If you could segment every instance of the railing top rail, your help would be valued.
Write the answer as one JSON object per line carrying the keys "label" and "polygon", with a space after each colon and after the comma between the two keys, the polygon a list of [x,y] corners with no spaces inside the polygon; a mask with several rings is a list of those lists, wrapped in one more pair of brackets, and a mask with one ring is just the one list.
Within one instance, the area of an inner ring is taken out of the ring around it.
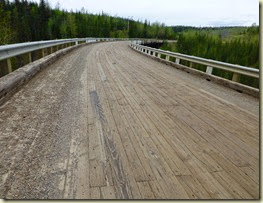
{"label": "railing top rail", "polygon": [[141,45],[140,44],[132,43],[132,45],[140,47],[159,53],[182,59],[182,60],[186,60],[192,62],[198,63],[200,64],[209,66],[221,69],[227,70],[249,76],[259,78],[259,69],[249,67],[233,64],[228,63],[224,62],[216,61],[211,59],[207,59],[194,56],[187,55],[179,53],[167,51],[150,47]]}
{"label": "railing top rail", "polygon": [[101,41],[99,40],[116,41],[120,40],[133,41],[137,41],[144,40],[142,41],[153,40],[157,40],[155,39],[150,39],[130,38],[99,38],[90,37],[86,38],[77,38],[65,39],[49,40],[41,41],[29,42],[12,44],[4,45],[0,46],[0,60],[2,60],[19,55],[30,52],[45,48],[46,48],[59,45],[66,43],[81,41],[92,40],[96,40]]}
{"label": "railing top rail", "polygon": [[39,45],[43,45],[56,43],[71,42],[69,41],[73,42],[75,40],[71,39],[62,39],[60,40],[48,40],[42,41],[28,42],[12,44],[4,45],[0,46],[0,51],[5,51],[13,49],[17,49],[18,48],[32,46]]}
{"label": "railing top rail", "polygon": [[49,40],[32,42],[19,43],[15,44],[4,45],[0,46],[0,60],[2,60],[19,55],[29,52],[35,51],[41,49],[53,46],[55,46],[67,43],[85,40],[94,40],[94,38],[75,38],[73,39],[69,39]]}

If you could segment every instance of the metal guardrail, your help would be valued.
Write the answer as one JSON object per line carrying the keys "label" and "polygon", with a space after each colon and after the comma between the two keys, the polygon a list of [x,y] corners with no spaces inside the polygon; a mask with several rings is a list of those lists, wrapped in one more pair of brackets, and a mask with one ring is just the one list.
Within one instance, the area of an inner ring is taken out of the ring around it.
{"label": "metal guardrail", "polygon": [[68,43],[72,43],[72,42],[76,43],[80,40],[76,39],[66,39],[64,40],[53,40],[45,41],[31,42],[15,44],[7,45],[0,46],[0,60],[2,60],[27,53],[38,50],[51,47],[51,46],[55,46],[62,45]]}
{"label": "metal guardrail", "polygon": [[0,77],[13,71],[12,63],[10,58],[22,55],[27,54],[26,58],[27,58],[26,63],[29,63],[33,61],[32,58],[32,53],[36,51],[40,51],[40,57],[38,57],[38,59],[43,57],[51,53],[53,53],[60,49],[62,49],[71,46],[77,45],[82,42],[85,43],[97,42],[104,41],[122,41],[127,40],[125,41],[131,40],[139,42],[143,42],[140,40],[147,41],[153,41],[148,39],[128,38],[73,38],[75,39],[70,39],[50,40],[44,41],[30,42],[13,44],[0,46],[0,62],[5,61],[7,62],[5,63],[1,63],[6,69],[4,70],[5,74],[1,74],[1,68],[4,68],[0,67]]}
{"label": "metal guardrail", "polygon": [[240,75],[244,75],[249,76],[255,78],[259,78],[259,69],[237,65],[232,64],[213,60],[193,56],[172,52],[140,45],[140,42],[136,41],[134,41],[129,45],[134,49],[135,49],[140,52],[159,58],[161,58],[161,55],[165,55],[165,60],[170,61],[168,57],[173,57],[175,58],[175,62],[176,64],[180,64],[180,60],[184,60],[190,62],[190,68],[192,68],[193,63],[195,63],[207,66],[206,71],[207,74],[212,75],[213,69],[214,68],[215,68],[228,71],[233,72],[233,74],[232,81],[239,82],[240,78]]}

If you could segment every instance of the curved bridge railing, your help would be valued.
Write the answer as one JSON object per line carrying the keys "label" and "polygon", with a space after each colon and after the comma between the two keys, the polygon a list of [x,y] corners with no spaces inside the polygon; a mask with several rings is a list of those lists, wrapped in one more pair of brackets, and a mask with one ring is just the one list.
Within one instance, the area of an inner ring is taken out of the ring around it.
{"label": "curved bridge railing", "polygon": [[237,65],[232,64],[218,61],[207,59],[202,58],[194,56],[191,56],[183,54],[157,49],[146,46],[141,45],[139,41],[133,41],[130,45],[132,48],[142,53],[161,59],[161,55],[162,55],[166,56],[164,60],[171,62],[169,57],[173,57],[175,58],[175,62],[176,64],[180,64],[180,60],[184,60],[189,62],[190,64],[190,68],[192,68],[193,64],[194,63],[204,65],[206,66],[206,74],[211,75],[212,75],[213,70],[214,68],[231,72],[233,73],[232,81],[237,82],[239,82],[240,78],[240,74],[241,75],[249,76],[255,78],[259,78],[259,69],[248,67]]}
{"label": "curved bridge railing", "polygon": [[[0,46],[0,77],[7,74],[11,72],[15,69],[20,68],[18,67],[13,67],[14,62],[11,61],[11,58],[19,56],[24,62],[23,66],[24,65],[41,58],[47,55],[55,52],[61,49],[68,48],[66,47],[77,45],[82,43],[86,43],[106,41],[128,40],[130,39],[110,38],[76,38],[72,39],[68,39],[52,40],[32,42],[20,43]],[[4,65],[7,70],[8,71],[2,71]],[[34,57],[32,57],[33,53],[34,51]]]}

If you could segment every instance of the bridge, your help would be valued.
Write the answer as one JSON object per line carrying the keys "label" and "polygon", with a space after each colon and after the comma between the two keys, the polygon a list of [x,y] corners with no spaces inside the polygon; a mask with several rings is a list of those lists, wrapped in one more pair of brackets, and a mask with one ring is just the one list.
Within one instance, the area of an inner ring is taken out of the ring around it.
{"label": "bridge", "polygon": [[[64,199],[259,199],[259,107],[258,90],[238,83],[238,74],[249,74],[253,77],[258,77],[258,71],[234,65],[158,50],[127,41],[98,40],[107,42],[84,41],[83,45],[73,40],[67,42],[55,41],[48,45],[39,43],[18,46],[0,48],[3,66],[10,73],[0,78],[0,141],[1,145],[0,156],[0,197],[7,199],[33,199],[37,198]],[[13,71],[10,58],[18,54],[25,54],[30,63],[19,69]],[[212,75],[213,68],[224,68],[236,73],[231,82]],[[202,73],[180,64],[180,60],[188,60],[192,63],[202,63],[208,67],[206,72]],[[43,58],[32,62],[32,54],[38,48]],[[175,57],[175,62],[171,61],[169,57]]]}

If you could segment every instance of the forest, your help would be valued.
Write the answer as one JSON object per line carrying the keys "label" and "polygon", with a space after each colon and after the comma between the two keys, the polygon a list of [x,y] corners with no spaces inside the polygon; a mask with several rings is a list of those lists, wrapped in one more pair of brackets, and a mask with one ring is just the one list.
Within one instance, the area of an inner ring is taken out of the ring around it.
{"label": "forest", "polygon": [[0,45],[14,43],[54,39],[90,37],[105,37],[124,38],[128,37],[133,38],[150,38],[173,39],[175,34],[172,28],[165,26],[165,24],[156,22],[152,23],[146,20],[142,22],[131,19],[118,17],[118,16],[113,17],[105,13],[95,14],[90,14],[83,7],[81,10],[73,12],[60,9],[59,4],[53,10],[46,0],[40,0],[39,4],[35,2],[24,0],[16,0],[12,1],[6,0],[0,0]]}

